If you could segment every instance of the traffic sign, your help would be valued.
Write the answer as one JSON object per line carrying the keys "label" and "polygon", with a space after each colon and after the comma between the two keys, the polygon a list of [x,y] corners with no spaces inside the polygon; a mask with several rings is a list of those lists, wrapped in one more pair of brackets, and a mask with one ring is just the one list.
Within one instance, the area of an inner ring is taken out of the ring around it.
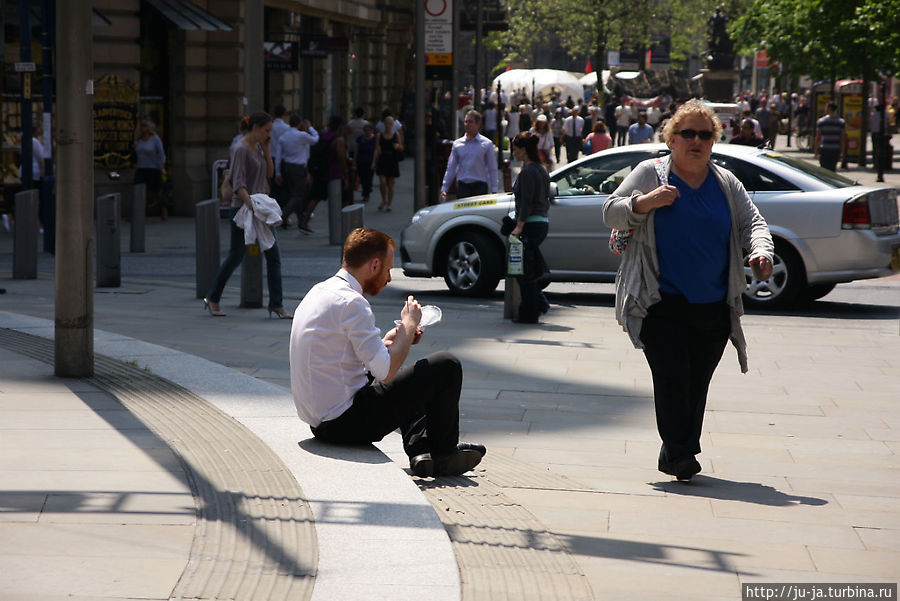
{"label": "traffic sign", "polygon": [[36,72],[36,64],[33,62],[15,62],[15,72]]}

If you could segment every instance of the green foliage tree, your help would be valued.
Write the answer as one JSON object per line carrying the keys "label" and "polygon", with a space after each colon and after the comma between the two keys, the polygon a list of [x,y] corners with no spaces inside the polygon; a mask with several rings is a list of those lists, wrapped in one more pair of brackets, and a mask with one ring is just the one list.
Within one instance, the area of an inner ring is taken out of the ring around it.
{"label": "green foliage tree", "polygon": [[532,58],[536,48],[555,39],[573,57],[590,57],[596,69],[604,68],[607,49],[619,49],[643,52],[651,46],[653,33],[669,34],[671,42],[671,60],[677,63],[704,51],[707,43],[707,18],[713,14],[717,5],[723,5],[729,14],[745,6],[751,0],[631,0],[627,2],[608,0],[508,0],[510,15],[510,29],[505,35],[504,43],[512,60]]}
{"label": "green foliage tree", "polygon": [[900,0],[754,0],[743,15],[732,23],[730,30],[737,47],[746,53],[751,53],[755,49],[765,49],[771,58],[797,72],[817,77],[860,77],[870,80],[900,72]]}

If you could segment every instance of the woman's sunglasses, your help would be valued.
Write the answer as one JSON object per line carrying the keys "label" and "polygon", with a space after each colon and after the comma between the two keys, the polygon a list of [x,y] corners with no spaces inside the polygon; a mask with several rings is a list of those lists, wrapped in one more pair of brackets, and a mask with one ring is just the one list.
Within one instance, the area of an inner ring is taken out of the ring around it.
{"label": "woman's sunglasses", "polygon": [[698,136],[700,140],[707,141],[712,139],[713,135],[713,131],[707,130],[683,129],[676,133],[686,140],[690,140]]}

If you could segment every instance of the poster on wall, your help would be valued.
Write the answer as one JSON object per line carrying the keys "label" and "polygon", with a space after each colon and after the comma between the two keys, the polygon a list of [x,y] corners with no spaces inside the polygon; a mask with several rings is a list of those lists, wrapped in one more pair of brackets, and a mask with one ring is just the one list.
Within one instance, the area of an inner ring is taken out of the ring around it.
{"label": "poster on wall", "polygon": [[863,106],[862,81],[840,81],[835,84],[841,99],[840,114],[845,122],[847,141],[846,157],[858,159],[862,148],[862,123],[864,115]]}
{"label": "poster on wall", "polygon": [[266,70],[297,71],[299,66],[298,58],[299,50],[297,42],[264,42],[264,66]]}
{"label": "poster on wall", "polygon": [[94,163],[95,167],[110,170],[132,167],[134,163],[134,149],[138,116],[139,91],[137,85],[115,75],[104,75],[94,83],[93,109]]}

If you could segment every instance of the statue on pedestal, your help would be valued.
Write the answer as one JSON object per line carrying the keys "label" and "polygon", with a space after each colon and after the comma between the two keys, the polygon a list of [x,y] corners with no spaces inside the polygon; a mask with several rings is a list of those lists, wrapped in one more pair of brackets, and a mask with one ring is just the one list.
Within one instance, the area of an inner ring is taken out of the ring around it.
{"label": "statue on pedestal", "polygon": [[710,18],[707,23],[709,30],[709,47],[706,58],[707,62],[707,68],[711,70],[732,70],[734,67],[734,61],[735,57],[733,43],[728,34],[726,27],[727,20],[722,11],[722,7],[720,5],[716,10],[715,15]]}

